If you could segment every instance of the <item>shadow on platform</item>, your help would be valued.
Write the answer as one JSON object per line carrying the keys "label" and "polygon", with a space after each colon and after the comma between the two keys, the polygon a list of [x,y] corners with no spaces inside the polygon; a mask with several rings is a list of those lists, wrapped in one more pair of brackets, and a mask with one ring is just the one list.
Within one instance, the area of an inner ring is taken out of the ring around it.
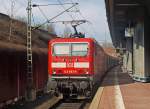
{"label": "shadow on platform", "polygon": [[[129,72],[123,72],[120,66],[118,66],[114,68],[109,71],[106,75],[103,81],[100,86],[104,87],[109,86],[121,85],[132,84],[136,82],[132,79],[132,77],[127,73]],[[115,82],[116,80],[115,81],[116,77],[115,72],[117,72],[117,78],[118,76],[117,81],[119,82]]]}

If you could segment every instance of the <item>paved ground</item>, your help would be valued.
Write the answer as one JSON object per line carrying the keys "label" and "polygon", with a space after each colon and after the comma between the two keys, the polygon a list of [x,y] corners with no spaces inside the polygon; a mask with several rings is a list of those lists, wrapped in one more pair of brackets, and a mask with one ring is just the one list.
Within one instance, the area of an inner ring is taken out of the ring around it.
{"label": "paved ground", "polygon": [[122,71],[121,67],[117,67],[113,69],[112,69],[105,78],[101,86],[98,90],[90,106],[90,109],[150,109],[150,83],[142,83],[133,81],[131,77],[128,74],[128,73]]}

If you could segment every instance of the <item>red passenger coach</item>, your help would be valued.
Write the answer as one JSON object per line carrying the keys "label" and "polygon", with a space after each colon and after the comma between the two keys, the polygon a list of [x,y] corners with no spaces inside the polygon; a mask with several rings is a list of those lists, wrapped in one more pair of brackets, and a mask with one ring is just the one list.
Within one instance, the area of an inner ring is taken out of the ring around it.
{"label": "red passenger coach", "polygon": [[59,39],[54,39],[49,42],[49,60],[48,67],[49,73],[52,79],[53,80],[57,83],[57,87],[55,87],[56,90],[62,93],[64,97],[76,96],[80,94],[85,94],[83,95],[90,96],[91,94],[93,85],[96,81],[101,80],[102,77],[107,69],[107,58],[108,58],[106,54],[102,48],[94,39],[90,38],[57,38]]}

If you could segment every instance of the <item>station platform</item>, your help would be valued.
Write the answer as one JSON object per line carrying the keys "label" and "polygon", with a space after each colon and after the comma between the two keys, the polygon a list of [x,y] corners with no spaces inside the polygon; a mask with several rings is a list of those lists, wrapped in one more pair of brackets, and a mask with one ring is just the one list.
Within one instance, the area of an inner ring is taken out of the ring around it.
{"label": "station platform", "polygon": [[123,72],[122,68],[119,66],[118,66],[114,68],[109,72],[108,73],[104,79],[101,85],[98,89],[93,100],[89,108],[90,109],[150,109],[150,83],[144,83],[136,82],[131,78],[127,72]]}

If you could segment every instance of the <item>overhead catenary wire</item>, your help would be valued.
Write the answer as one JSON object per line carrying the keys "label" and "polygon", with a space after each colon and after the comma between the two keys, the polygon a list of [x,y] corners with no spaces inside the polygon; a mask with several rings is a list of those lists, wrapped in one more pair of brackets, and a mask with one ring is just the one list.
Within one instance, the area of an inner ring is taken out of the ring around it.
{"label": "overhead catenary wire", "polygon": [[[71,20],[75,20],[75,19],[72,15],[68,13],[68,15],[73,19]],[[87,33],[86,28],[85,30],[82,26],[78,27],[80,28]],[[61,4],[63,3],[59,0],[56,0]],[[64,10],[66,8],[62,5],[61,5]],[[74,3],[72,0],[71,1],[71,3]],[[77,9],[76,5],[75,8]]]}
{"label": "overhead catenary wire", "polygon": [[[79,8],[78,9],[76,5],[75,9],[78,10],[76,12],[80,14],[80,16],[84,19],[86,19],[82,14]],[[74,3],[73,0],[70,0],[71,3]]]}
{"label": "overhead catenary wire", "polygon": [[48,4],[40,5],[34,4],[31,6],[35,7],[39,6],[37,7],[41,6],[39,7],[44,6],[57,5],[68,5],[72,4],[72,5],[76,3],[63,3],[61,4]]}
{"label": "overhead catenary wire", "polygon": [[[86,21],[88,21],[87,24],[91,29],[93,31],[93,35],[96,35],[97,33],[93,25],[93,23],[88,20]],[[77,11],[80,16],[84,19],[87,19],[83,14],[79,8],[78,11]],[[68,0],[72,3],[73,3],[73,0]],[[85,30],[82,26],[80,27]],[[77,7],[76,6],[76,8],[77,8]]]}
{"label": "overhead catenary wire", "polygon": [[[33,4],[32,7],[36,7],[36,5],[39,9],[41,13],[44,17],[46,20],[46,22],[38,26],[42,26],[44,24],[48,23],[52,23],[53,22],[49,21],[49,19],[42,9],[41,7],[40,9],[40,6],[44,6],[55,5],[61,5],[65,11],[65,9],[66,9],[67,5],[73,4],[77,4],[72,0],[67,0],[69,1],[66,1],[70,3],[62,3],[62,1],[60,0],[56,0],[60,3],[56,3],[52,4],[54,3],[42,5],[37,5]],[[85,19],[85,18],[82,13],[78,8],[77,5],[73,7],[77,10],[79,10],[75,12],[78,13],[81,17],[81,18]],[[25,7],[26,5],[23,3],[27,1],[25,0],[24,2],[21,0],[16,0],[14,1]],[[71,13],[67,13],[71,18],[71,19],[75,20],[76,19],[80,19],[76,14],[75,18],[72,14],[71,16]],[[87,32],[85,28],[81,25],[81,26],[78,27],[82,29],[81,30],[85,31],[85,33],[89,33],[89,31]],[[32,19],[34,25],[36,25],[36,22],[34,21],[37,21],[33,19],[36,17],[33,17],[33,12],[32,15],[33,18]],[[40,28],[38,27],[34,27],[33,29]],[[65,12],[72,12],[69,10],[67,11]],[[66,6],[66,7],[64,6],[65,4]]]}
{"label": "overhead catenary wire", "polygon": [[49,19],[48,18],[40,7],[38,5],[38,9],[39,9],[41,13],[48,22]]}
{"label": "overhead catenary wire", "polygon": [[[78,3],[73,3],[71,0],[71,3],[63,3],[59,0],[56,0],[60,3],[58,4],[51,4],[43,5],[39,5],[35,4],[31,6],[36,7],[38,7],[40,11],[44,17],[47,21],[39,26],[38,26],[32,29],[36,29],[43,25],[45,25],[47,23],[53,23],[55,22],[50,22],[50,21],[47,17],[43,11],[40,7],[41,6],[55,5],[61,5],[64,10],[67,10],[64,12],[69,12],[69,9],[68,11],[64,5],[65,4],[75,4],[74,8],[76,6],[78,6],[76,4]],[[72,18],[70,19],[75,20],[75,19],[70,13],[66,13]],[[81,26],[82,30],[87,31],[82,27]],[[76,7],[76,9],[77,9],[77,8]],[[51,18],[51,20],[52,20],[52,19]]]}
{"label": "overhead catenary wire", "polygon": [[[64,10],[66,10],[66,7],[64,7],[62,2],[59,0],[57,0]],[[75,20],[71,14],[67,13],[73,20]]]}
{"label": "overhead catenary wire", "polygon": [[[82,14],[80,10],[79,9],[79,7],[78,9],[76,5],[75,8],[75,9],[79,11],[76,11],[78,14],[79,12],[79,15],[83,18],[81,19],[86,19]],[[85,28],[81,25],[79,28],[86,32],[87,33],[88,33]],[[68,0],[72,3],[75,3],[71,0]],[[87,22],[89,22],[88,19]],[[77,18],[77,15],[76,16]],[[80,19],[80,18],[79,17],[79,19]]]}
{"label": "overhead catenary wire", "polygon": [[43,17],[46,19],[47,23],[51,23],[53,22],[49,22],[49,20],[45,13],[44,12],[40,7],[44,6],[57,5],[68,5],[73,4],[71,5],[76,5],[78,3],[64,3],[60,4],[59,2],[59,4],[55,3],[50,3],[52,4],[47,4],[41,5],[37,4],[33,4],[32,7],[38,7],[39,10]]}
{"label": "overhead catenary wire", "polygon": [[[40,11],[44,17],[47,21],[47,23],[57,23],[62,21],[60,21],[50,22],[49,20],[43,11],[40,7],[40,6],[44,6],[55,5],[61,5],[61,6],[65,11],[66,9],[67,8],[63,5],[72,4],[76,4],[76,3],[72,1],[74,0],[67,0],[71,2],[69,3],[62,3],[62,1],[58,0],[57,0],[59,4],[56,3],[54,4],[39,5],[35,4],[31,5],[34,7],[38,7]],[[83,15],[81,11],[77,8],[77,4],[76,6],[74,6],[76,10],[79,10],[75,12],[79,13],[77,14],[80,15],[82,19],[86,19]],[[85,28],[81,25],[79,28],[82,28],[80,29],[86,32],[84,33],[89,33],[90,35],[89,31],[87,32]],[[77,19],[77,17],[75,18],[70,14],[72,13],[67,13],[71,18],[73,20]],[[92,32],[96,34],[95,29],[91,26],[92,29],[90,29],[94,31]],[[91,24],[89,21],[87,22]],[[70,10],[67,11],[70,12]],[[77,15],[76,14],[76,16],[77,16]],[[80,18],[79,17],[79,19],[80,19]],[[36,27],[35,26],[35,28],[36,28]]]}
{"label": "overhead catenary wire", "polygon": [[79,4],[77,3],[75,3],[75,4],[63,11],[58,14],[45,22],[42,24],[38,26],[33,28],[32,30],[37,29],[42,26],[46,24],[47,23],[49,23],[53,20],[59,16],[63,14],[67,11],[74,7],[75,6]]}
{"label": "overhead catenary wire", "polygon": [[[74,7],[77,8],[75,9],[79,11],[77,11],[83,19],[86,19],[83,15],[79,9],[80,8]],[[74,4],[73,0],[70,0],[72,4],[73,2]]]}

